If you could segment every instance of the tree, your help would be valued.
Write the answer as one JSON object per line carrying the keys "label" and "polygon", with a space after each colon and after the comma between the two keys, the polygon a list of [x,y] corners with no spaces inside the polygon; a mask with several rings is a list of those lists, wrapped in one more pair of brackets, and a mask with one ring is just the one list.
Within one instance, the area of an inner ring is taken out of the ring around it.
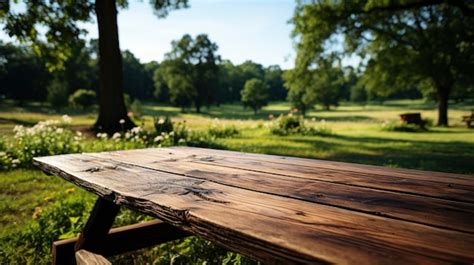
{"label": "tree", "polygon": [[50,82],[50,83],[47,88],[47,99],[51,106],[53,108],[59,111],[68,104],[68,87],[67,82],[64,81],[57,77]]}
{"label": "tree", "polygon": [[330,106],[339,106],[339,100],[341,97],[345,83],[345,79],[344,74],[341,68],[340,62],[336,65],[334,65],[335,58],[330,57],[329,59],[321,60],[319,61],[318,66],[313,72],[313,82],[314,86],[309,87],[315,90],[311,93],[315,95],[315,101],[323,106],[326,110],[330,110]]}
{"label": "tree", "polygon": [[311,93],[315,90],[306,89],[312,85],[312,74],[310,74],[305,71],[298,71],[295,69],[286,71],[283,75],[283,78],[285,81],[284,85],[288,91],[287,100],[291,103],[293,107],[297,108],[302,114],[304,116],[308,110],[312,108],[316,102],[315,94]]}
{"label": "tree", "polygon": [[82,108],[83,110],[94,105],[97,101],[97,97],[95,92],[93,90],[79,89],[69,96],[69,103],[73,105],[74,106]]}
{"label": "tree", "polygon": [[287,91],[283,85],[284,81],[282,76],[283,74],[283,70],[277,65],[271,65],[264,69],[264,79],[267,84],[268,84],[270,91],[270,100],[273,101],[278,101],[285,100],[287,96]]}
{"label": "tree", "polygon": [[46,99],[48,83],[52,76],[44,66],[43,61],[34,54],[28,47],[22,46],[16,46],[10,43],[4,43],[0,41],[0,94],[13,99],[18,100],[20,104],[26,99],[42,100]]}
{"label": "tree", "polygon": [[[179,72],[187,77],[179,78],[184,81],[179,84],[187,84],[189,81],[197,93],[192,93],[194,105],[198,114],[203,106],[208,106],[214,102],[214,93],[216,92],[219,80],[218,79],[218,74],[219,68],[217,64],[220,60],[220,57],[216,54],[217,52],[218,46],[209,39],[207,35],[201,34],[194,39],[186,33],[180,40],[172,42],[172,51],[165,56],[168,60],[175,61],[179,61],[179,64],[186,65],[187,72]],[[172,87],[169,83],[168,86],[171,90]]]}
{"label": "tree", "polygon": [[327,57],[329,44],[340,42],[345,54],[358,54],[368,60],[366,73],[369,77],[366,84],[367,89],[383,93],[392,90],[419,87],[436,91],[438,103],[438,125],[448,126],[448,100],[452,91],[459,87],[472,86],[474,77],[472,70],[474,66],[474,25],[473,6],[463,1],[441,1],[411,0],[377,1],[315,1],[308,4],[301,2],[297,5],[293,19],[295,40],[297,40],[297,56],[295,64],[296,71],[302,75],[322,58]]}
{"label": "tree", "polygon": [[338,65],[333,65],[335,60],[332,56],[327,59],[321,59],[318,63],[315,69],[307,69],[302,72],[302,77],[300,72],[293,70],[286,77],[286,84],[289,90],[289,99],[295,107],[299,108],[304,116],[306,111],[314,106],[314,104],[322,104],[326,110],[330,110],[330,106],[338,106],[338,102],[341,96],[345,83],[344,74],[339,63]]}
{"label": "tree", "polygon": [[151,81],[148,80],[149,77],[144,65],[140,63],[139,59],[135,57],[133,53],[127,50],[122,52],[123,70],[124,80],[123,84],[124,92],[130,95],[134,100],[135,98],[142,99],[147,99],[151,97],[153,93],[153,87],[147,84]]}
{"label": "tree", "polygon": [[244,88],[241,92],[241,101],[244,106],[252,108],[255,114],[264,106],[268,103],[268,94],[269,88],[267,84],[261,80],[254,78],[249,80],[245,82]]}
{"label": "tree", "polygon": [[171,103],[180,107],[183,112],[188,107],[193,103],[197,94],[197,91],[194,85],[193,66],[180,60],[164,60],[156,71],[154,76],[155,86],[159,94],[165,87],[168,91]]}
{"label": "tree", "polygon": [[[99,31],[99,77],[100,81],[99,98],[99,115],[94,127],[102,131],[110,133],[134,126],[133,122],[128,118],[123,96],[123,87],[122,62],[119,45],[117,21],[117,4],[123,8],[127,6],[127,0],[63,1],[59,0],[43,1],[32,1],[26,2],[26,11],[22,13],[16,13],[11,10],[11,0],[2,3],[0,14],[0,21],[5,23],[5,31],[11,36],[15,36],[21,41],[30,42],[37,53],[47,59],[49,70],[61,69],[66,61],[72,54],[73,45],[85,34],[78,26],[78,22],[91,21],[91,14],[96,14]],[[187,0],[152,0],[151,3],[158,17],[165,17],[170,10],[187,7]],[[36,29],[40,24],[46,31],[44,36],[48,42],[42,41],[43,35]],[[118,123],[121,119],[125,120],[125,124]]]}

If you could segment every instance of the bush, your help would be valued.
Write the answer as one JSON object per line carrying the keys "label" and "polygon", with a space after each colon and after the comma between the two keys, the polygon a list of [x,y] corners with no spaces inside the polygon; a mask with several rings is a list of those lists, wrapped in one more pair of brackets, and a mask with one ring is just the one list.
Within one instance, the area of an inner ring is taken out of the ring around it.
{"label": "bush", "polygon": [[69,103],[75,107],[79,107],[83,109],[93,106],[97,101],[97,99],[95,91],[82,89],[79,89],[69,96]]}
{"label": "bush", "polygon": [[0,260],[6,264],[47,264],[51,262],[51,243],[55,240],[77,236],[87,219],[92,206],[92,201],[77,196],[60,201],[45,209],[37,206],[32,216],[33,221],[24,229],[17,233],[14,233],[0,240]]}
{"label": "bush", "polygon": [[173,131],[173,123],[171,119],[167,116],[165,117],[154,117],[154,124],[155,130],[158,135],[160,135],[163,133],[168,133],[172,131]]}
{"label": "bush", "polygon": [[138,118],[140,118],[142,116],[143,112],[143,106],[139,99],[134,99],[129,108],[132,114],[131,116]]}
{"label": "bush", "polygon": [[270,127],[270,132],[273,134],[282,136],[289,135],[298,134],[312,136],[326,136],[332,134],[332,130],[322,122],[318,127],[310,126],[306,124],[303,116],[297,115],[293,115],[297,111],[293,111],[286,115],[281,115],[274,121]]}
{"label": "bush", "polygon": [[213,137],[218,138],[229,138],[239,134],[240,133],[238,129],[233,125],[225,125],[217,123],[213,123],[208,130],[208,134]]}
{"label": "bush", "polygon": [[51,105],[51,106],[57,110],[59,110],[63,108],[63,107],[67,105],[68,93],[68,88],[66,83],[58,79],[55,79],[48,85],[47,90],[47,100]]}
{"label": "bush", "polygon": [[381,126],[381,130],[383,131],[402,132],[426,132],[428,129],[426,127],[414,124],[409,124],[401,122],[391,122],[385,121]]}
{"label": "bush", "polygon": [[49,120],[40,122],[30,128],[22,126],[15,126],[14,130],[14,139],[8,145],[4,144],[0,153],[0,169],[5,170],[16,168],[21,166],[26,167],[31,165],[33,157],[38,156],[45,156],[69,153],[76,153],[82,150],[81,142],[83,138],[80,132],[75,133],[66,127],[71,123],[71,117],[64,115],[61,121],[55,120]]}

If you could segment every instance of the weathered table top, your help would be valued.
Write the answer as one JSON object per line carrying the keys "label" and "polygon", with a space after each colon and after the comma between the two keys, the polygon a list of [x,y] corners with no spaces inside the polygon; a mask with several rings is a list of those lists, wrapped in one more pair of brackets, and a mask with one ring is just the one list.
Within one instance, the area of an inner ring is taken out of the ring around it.
{"label": "weathered table top", "polygon": [[175,226],[249,256],[265,261],[273,262],[281,260],[298,262],[356,264],[460,263],[471,264],[474,260],[474,176],[388,168],[336,162],[185,147],[177,147],[82,154],[75,154],[36,158],[34,163],[48,173],[58,175],[81,187],[119,204],[156,217]]}

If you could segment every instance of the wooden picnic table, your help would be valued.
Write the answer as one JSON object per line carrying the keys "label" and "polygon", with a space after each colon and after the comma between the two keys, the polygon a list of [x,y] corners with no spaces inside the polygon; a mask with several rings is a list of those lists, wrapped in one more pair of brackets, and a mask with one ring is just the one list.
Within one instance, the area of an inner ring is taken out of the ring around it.
{"label": "wooden picnic table", "polygon": [[[446,173],[380,167],[338,162],[187,147],[174,147],[95,153],[73,154],[35,158],[35,164],[47,173],[57,175],[100,196],[81,236],[75,244],[77,249],[94,249],[93,245],[107,244],[99,239],[107,233],[117,213],[116,204],[159,218],[170,230],[165,236],[182,233],[177,238],[191,234],[200,236],[220,245],[267,263],[412,264],[472,264],[474,260],[474,176]],[[146,232],[151,238],[154,233]]]}

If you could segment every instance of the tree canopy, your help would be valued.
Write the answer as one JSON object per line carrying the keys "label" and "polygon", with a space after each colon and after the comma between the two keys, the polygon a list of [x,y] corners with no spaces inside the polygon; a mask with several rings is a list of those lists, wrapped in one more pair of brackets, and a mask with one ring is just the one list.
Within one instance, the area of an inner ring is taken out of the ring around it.
{"label": "tree canopy", "polygon": [[[0,21],[5,24],[4,30],[11,36],[16,38],[22,42],[30,43],[35,52],[44,58],[49,70],[53,71],[62,69],[66,61],[71,57],[75,45],[84,37],[86,32],[80,28],[79,23],[91,21],[92,15],[96,14],[99,31],[99,43],[98,47],[99,63],[99,108],[99,115],[94,127],[100,131],[112,132],[135,126],[129,118],[124,104],[123,93],[122,61],[118,39],[117,14],[117,7],[122,8],[127,7],[128,2],[123,0],[69,1],[54,0],[48,1],[29,1],[25,3],[26,7],[24,12],[15,12],[11,7],[12,0],[2,1],[0,16]],[[188,0],[150,0],[155,13],[159,18],[167,15],[169,11],[187,6]],[[45,31],[44,35],[37,29],[41,26]],[[119,120],[125,120],[125,124],[121,124]]]}
{"label": "tree canopy", "polygon": [[218,63],[221,57],[217,54],[218,46],[209,39],[207,35],[201,34],[197,36],[193,39],[190,35],[186,34],[179,40],[172,42],[172,50],[165,55],[166,60],[160,65],[158,72],[154,75],[155,83],[159,91],[164,84],[169,90],[170,98],[173,103],[178,105],[183,108],[193,103],[198,113],[200,112],[202,106],[209,106],[215,102],[215,95],[219,83],[219,79],[218,75],[219,71]]}
{"label": "tree canopy", "polygon": [[340,52],[346,55],[357,54],[363,58],[363,62],[367,61],[365,74],[366,86],[374,92],[383,93],[390,91],[410,88],[414,86],[434,91],[437,95],[439,116],[438,125],[448,125],[447,110],[449,96],[453,90],[464,89],[473,85],[474,49],[474,32],[473,5],[465,1],[431,1],[409,0],[383,1],[322,1],[298,2],[293,19],[295,40],[297,40],[297,55],[294,76],[302,77],[318,65],[319,61],[329,56],[333,51],[329,47],[341,47]]}
{"label": "tree canopy", "polygon": [[252,108],[255,114],[264,106],[268,103],[268,94],[269,88],[267,84],[261,80],[256,78],[252,78],[246,82],[242,91],[241,92],[241,98],[242,104],[246,107]]}

